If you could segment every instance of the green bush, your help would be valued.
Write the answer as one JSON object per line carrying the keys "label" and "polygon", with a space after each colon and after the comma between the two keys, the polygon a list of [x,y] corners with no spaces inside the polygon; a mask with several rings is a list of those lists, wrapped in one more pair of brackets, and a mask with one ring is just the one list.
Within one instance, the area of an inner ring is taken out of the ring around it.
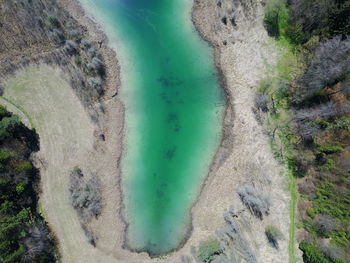
{"label": "green bush", "polygon": [[14,115],[11,116],[2,118],[0,122],[0,140],[3,140],[15,133],[17,129],[21,126],[20,120],[19,120],[18,116]]}
{"label": "green bush", "polygon": [[0,105],[0,119],[2,119],[2,118],[11,116],[11,115],[7,110],[5,107]]}
{"label": "green bush", "polygon": [[342,116],[344,117],[341,117],[335,120],[332,124],[330,128],[335,129],[350,130],[350,119],[346,116]]}
{"label": "green bush", "polygon": [[32,162],[26,161],[24,161],[22,162],[17,165],[16,164],[15,170],[18,171],[27,171],[32,169],[33,167],[31,163]]}
{"label": "green bush", "polygon": [[60,27],[60,23],[58,19],[56,18],[58,17],[53,16],[49,16],[48,19],[50,25],[57,28]]}
{"label": "green bush", "polygon": [[272,225],[267,225],[265,229],[265,233],[268,240],[273,247],[278,248],[278,241],[282,239],[283,238],[283,234],[281,232],[277,227]]}
{"label": "green bush", "polygon": [[337,185],[326,181],[318,184],[316,192],[316,197],[313,201],[314,205],[314,209],[319,213],[331,215],[339,221],[345,223],[350,224],[350,208],[349,210],[350,202],[350,191],[349,189],[343,193],[337,191]]}
{"label": "green bush", "polygon": [[335,160],[329,159],[327,159],[325,163],[323,165],[319,166],[319,168],[325,171],[330,171],[336,169],[336,165],[334,161]]}
{"label": "green bush", "polygon": [[264,21],[265,27],[269,35],[273,37],[278,38],[284,33],[286,26],[286,22],[288,15],[288,11],[286,7],[286,4],[284,0],[268,0],[265,9],[265,14]]}
{"label": "green bush", "polygon": [[343,147],[339,145],[335,145],[331,146],[320,146],[319,145],[318,150],[327,154],[330,154],[342,152],[344,151]]}
{"label": "green bush", "polygon": [[296,24],[290,23],[286,28],[285,33],[286,37],[292,44],[297,45],[301,44],[306,41],[305,40],[306,38],[303,32],[302,26],[300,24]]}
{"label": "green bush", "polygon": [[310,243],[306,242],[301,242],[299,246],[299,247],[303,252],[303,262],[306,263],[346,263],[346,261],[342,259],[333,259],[329,258],[325,255],[314,245]]}
{"label": "green bush", "polygon": [[312,218],[314,218],[316,215],[316,213],[313,207],[308,207],[306,211],[307,215]]}
{"label": "green bush", "polygon": [[198,253],[198,257],[202,262],[207,263],[211,262],[214,259],[215,255],[218,255],[222,253],[222,250],[221,250],[219,241],[215,239],[210,239],[206,241],[205,241],[200,244]]}
{"label": "green bush", "polygon": [[330,263],[330,261],[326,259],[322,253],[318,248],[311,244],[306,242],[301,242],[303,243],[300,243],[299,247],[303,252],[303,259],[304,263]]}
{"label": "green bush", "polygon": [[17,155],[16,154],[15,152],[10,152],[3,149],[0,149],[0,163],[4,163],[11,158],[13,158]]}
{"label": "green bush", "polygon": [[20,184],[16,185],[16,191],[19,195],[20,194],[25,190],[25,185],[23,184]]}

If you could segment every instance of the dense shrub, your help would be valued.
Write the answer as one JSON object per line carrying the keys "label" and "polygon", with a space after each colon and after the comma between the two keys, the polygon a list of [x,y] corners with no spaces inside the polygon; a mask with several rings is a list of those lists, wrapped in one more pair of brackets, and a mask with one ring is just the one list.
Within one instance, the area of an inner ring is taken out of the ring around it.
{"label": "dense shrub", "polygon": [[342,261],[343,256],[344,258],[344,252],[340,249],[330,244],[322,244],[318,245],[318,247],[320,250],[325,256],[327,258],[334,261],[335,262],[344,262],[344,260]]}
{"label": "dense shrub", "polygon": [[295,25],[299,25],[301,28],[304,36],[302,41],[304,42],[314,34],[319,32],[324,28],[326,23],[326,19],[329,14],[334,8],[336,6],[335,1],[325,0],[290,0],[290,4],[289,7],[291,15],[291,19],[290,22]]}
{"label": "dense shrub", "polygon": [[64,42],[65,38],[64,34],[62,30],[57,28],[54,28],[49,34],[49,35],[53,40],[55,42],[60,44]]}
{"label": "dense shrub", "polygon": [[82,32],[78,29],[73,29],[75,28],[68,30],[67,35],[68,33],[68,38],[69,38],[75,41],[79,41],[81,40]]}
{"label": "dense shrub", "polygon": [[286,12],[285,1],[283,0],[269,0],[271,1],[267,1],[267,4],[265,10],[264,24],[267,31],[270,36],[277,38],[279,38],[281,34],[281,30],[283,26],[284,21],[283,21],[286,17]]}
{"label": "dense shrub", "polygon": [[0,140],[3,140],[15,134],[15,133],[21,125],[20,121],[18,117],[19,116],[12,115],[14,116],[6,117],[2,118],[0,122]]}
{"label": "dense shrub", "polygon": [[303,259],[304,263],[344,263],[347,261],[340,259],[333,259],[329,258],[324,254],[314,245],[310,243],[306,242],[301,242],[299,246],[299,247],[303,252]]}
{"label": "dense shrub", "polygon": [[88,50],[91,46],[92,48],[93,43],[92,45],[92,42],[86,39],[82,39],[81,42],[81,46],[86,50]]}
{"label": "dense shrub", "polygon": [[99,55],[95,47],[94,46],[90,46],[92,47],[88,48],[86,52],[87,54],[90,58],[96,57],[100,56]]}
{"label": "dense shrub", "polygon": [[[28,231],[28,235],[25,237],[23,241],[27,250],[23,256],[23,260],[28,262],[29,261],[36,258],[47,251],[44,250],[50,249],[51,244],[52,242],[49,237],[49,231],[47,227],[43,222],[44,221],[38,221],[37,223],[32,225],[29,229]],[[46,257],[45,261],[46,260],[50,261],[50,258]]]}
{"label": "dense shrub", "polygon": [[[323,37],[330,37],[338,35],[348,36],[350,32],[350,0],[292,0],[284,1],[268,0],[265,10],[265,27],[270,35],[278,38],[281,34],[289,40],[291,44],[296,45],[303,44],[310,40],[310,38],[316,35],[319,35]],[[285,9],[286,3],[287,2],[288,9]]]}
{"label": "dense shrub", "polygon": [[[345,39],[343,40],[338,36],[320,43],[316,49],[311,64],[299,80],[299,85],[294,96],[294,100],[299,103],[313,96],[322,91],[326,88],[330,88],[339,83],[345,82],[349,76],[350,70],[350,38]],[[349,86],[345,84],[344,88],[349,88]]]}

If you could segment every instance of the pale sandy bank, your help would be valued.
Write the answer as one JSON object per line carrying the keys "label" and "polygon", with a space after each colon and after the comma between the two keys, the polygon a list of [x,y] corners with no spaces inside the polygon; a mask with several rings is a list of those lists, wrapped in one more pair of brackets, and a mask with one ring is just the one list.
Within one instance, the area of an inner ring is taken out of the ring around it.
{"label": "pale sandy bank", "polygon": [[[215,236],[215,232],[224,222],[223,213],[232,205],[246,215],[251,225],[246,234],[257,256],[258,262],[288,262],[288,243],[289,211],[288,206],[289,196],[286,190],[286,178],[282,169],[273,158],[267,138],[255,118],[253,111],[255,93],[259,80],[263,79],[269,64],[273,65],[276,58],[275,50],[270,45],[262,23],[262,5],[255,0],[245,1],[234,1],[237,6],[231,6],[233,1],[220,1],[220,5],[211,0],[195,0],[192,12],[193,21],[200,33],[215,49],[216,63],[222,74],[223,83],[227,93],[227,112],[224,125],[224,138],[199,198],[192,210],[192,230],[187,241],[182,248],[164,257],[151,259],[146,253],[133,253],[123,248],[123,240],[125,225],[120,215],[122,205],[119,181],[121,176],[119,163],[122,155],[124,112],[122,103],[115,94],[121,86],[117,61],[118,53],[109,48],[107,39],[100,26],[84,12],[78,1],[62,0],[61,4],[87,29],[90,37],[101,45],[101,52],[107,65],[107,87],[104,99],[104,112],[94,126],[95,132],[91,149],[79,158],[79,164],[84,171],[97,172],[102,182],[104,206],[101,217],[91,223],[91,227],[98,239],[96,248],[88,244],[86,238],[82,235],[77,217],[71,216],[68,222],[57,222],[57,217],[52,213],[47,213],[47,218],[58,238],[62,255],[62,262],[72,263],[79,262],[128,262],[132,263],[143,262],[181,262],[181,255],[193,259],[193,247],[198,247],[199,243],[211,236]],[[271,214],[262,221],[253,217],[243,207],[235,190],[244,183],[250,183],[270,193],[272,200]],[[264,227],[269,224],[276,225],[281,229],[285,237],[278,251],[269,245],[264,234]],[[232,14],[232,10],[237,12],[237,18],[234,25],[229,21],[225,25],[221,20],[222,16]],[[105,141],[101,140],[97,134],[102,130],[105,136]],[[51,205],[43,194],[43,204],[48,207]],[[74,225],[67,234],[64,224]],[[75,236],[71,240],[64,235]]]}

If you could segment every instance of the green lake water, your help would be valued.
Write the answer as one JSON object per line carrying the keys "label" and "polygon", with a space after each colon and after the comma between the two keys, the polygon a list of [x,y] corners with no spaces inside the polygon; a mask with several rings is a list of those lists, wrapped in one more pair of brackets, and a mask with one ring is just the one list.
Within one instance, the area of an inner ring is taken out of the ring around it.
{"label": "green lake water", "polygon": [[80,0],[94,17],[106,29],[111,45],[115,47],[121,67],[122,87],[119,95],[126,107],[125,154],[122,160],[122,184],[124,207],[123,215],[128,225],[126,235],[126,245],[131,249],[138,251],[145,251],[153,255],[163,254],[175,249],[183,242],[190,228],[190,209],[199,194],[202,185],[209,171],[209,167],[220,143],[225,100],[223,91],[220,86],[217,72],[214,66],[213,51],[199,36],[191,22],[189,14],[192,2],[185,0]]}

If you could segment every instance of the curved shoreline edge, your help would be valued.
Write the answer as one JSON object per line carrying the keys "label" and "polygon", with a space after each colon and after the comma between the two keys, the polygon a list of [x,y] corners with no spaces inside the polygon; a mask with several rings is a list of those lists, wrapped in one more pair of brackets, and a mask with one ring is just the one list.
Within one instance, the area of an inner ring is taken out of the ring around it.
{"label": "curved shoreline edge", "polygon": [[[234,113],[232,105],[233,102],[230,90],[228,89],[225,76],[221,67],[220,60],[221,53],[220,52],[220,48],[213,43],[209,38],[206,38],[199,28],[200,21],[197,20],[194,14],[196,11],[200,11],[199,7],[196,4],[198,0],[189,0],[188,2],[189,7],[183,13],[190,12],[185,16],[189,19],[188,23],[191,23],[191,27],[193,27],[201,40],[208,44],[213,54],[215,70],[217,71],[219,88],[223,90],[225,97],[225,107],[221,122],[221,138],[219,144],[212,157],[207,174],[201,182],[198,193],[191,203],[189,210],[189,216],[190,218],[188,228],[184,237],[179,243],[177,247],[166,253],[153,256],[149,251],[133,249],[127,245],[127,232],[128,224],[123,212],[121,212],[120,216],[123,220],[125,227],[123,234],[124,237],[123,248],[127,249],[132,252],[140,254],[143,253],[147,253],[152,259],[165,257],[181,250],[186,244],[190,238],[193,232],[193,209],[201,198],[203,190],[207,183],[214,177],[216,172],[232,151],[233,141],[233,134],[232,132]],[[120,190],[122,194],[122,188],[120,184]],[[123,204],[123,208],[124,210],[124,202]]]}
{"label": "curved shoreline edge", "polygon": [[[221,139],[218,147],[213,156],[209,170],[199,188],[199,193],[193,201],[189,211],[190,215],[190,220],[187,233],[178,246],[168,253],[164,255],[168,255],[181,249],[186,243],[192,234],[193,228],[192,224],[193,220],[193,215],[192,210],[193,208],[201,197],[202,191],[208,180],[215,175],[215,173],[231,152],[233,135],[231,131],[233,124],[233,119],[232,98],[229,90],[226,85],[226,79],[220,65],[220,49],[212,42],[199,30],[198,25],[199,22],[194,18],[194,13],[198,8],[195,0],[189,0],[190,9],[183,12],[189,11],[190,13],[188,22],[192,24],[202,41],[205,41],[210,47],[212,52],[214,52],[214,63],[218,75],[219,85],[224,91],[225,97],[225,108],[222,123]],[[73,3],[68,0],[62,0],[64,7],[68,10],[73,10],[77,14],[72,15],[78,20],[84,19],[83,25],[87,27],[90,34],[96,35],[94,40],[99,43],[105,43],[104,48],[113,56],[109,57],[117,62],[118,67],[113,69],[113,63],[109,63],[109,67],[114,70],[114,74],[118,74],[120,80],[120,68],[117,51],[109,45],[109,38],[102,25],[87,11],[79,0],[74,0]],[[124,107],[123,116],[123,134],[122,149],[120,157],[117,162],[118,164],[118,178],[119,194],[121,202],[119,205],[121,207],[118,216],[124,222],[123,233],[123,249],[127,249],[132,252],[139,253],[143,253],[143,251],[134,250],[126,245],[126,231],[128,224],[124,217],[123,212],[124,208],[123,195],[121,184],[122,177],[120,164],[125,147],[125,107],[122,101],[118,100]],[[120,82],[116,89],[116,95],[119,89],[122,87]],[[112,88],[110,84],[106,84],[108,89]],[[158,255],[153,257],[156,258],[164,256],[162,255]],[[104,52],[103,52],[104,59],[106,56]]]}
{"label": "curved shoreline edge", "polygon": [[[137,253],[130,252],[125,245],[125,231],[127,226],[122,214],[123,206],[123,197],[120,184],[121,182],[121,168],[120,163],[124,149],[125,139],[125,126],[124,128],[125,114],[124,105],[119,99],[112,96],[116,94],[121,87],[120,80],[120,68],[117,61],[118,55],[116,51],[108,45],[108,37],[99,23],[92,17],[86,11],[78,0],[62,0],[62,6],[72,14],[75,19],[88,28],[89,34],[94,37],[97,42],[101,42],[106,53],[102,53],[105,59],[105,54],[109,54],[108,58],[107,65],[113,73],[113,78],[107,81],[107,85],[106,100],[116,99],[123,109],[119,121],[122,121],[121,141],[115,143],[120,146],[116,161],[117,173],[112,176],[112,181],[116,181],[118,192],[112,193],[118,196],[119,203],[116,205],[117,210],[113,211],[115,218],[122,221],[123,226],[118,226],[119,230],[118,235],[113,237],[120,239],[123,235],[122,243],[118,242],[108,248],[102,247],[101,251],[112,256],[116,259],[125,260],[132,263],[145,262],[177,262],[179,256],[190,251],[189,245],[198,245],[199,241],[206,237],[208,233],[199,234],[195,233],[197,225],[193,223],[198,215],[198,207],[203,206],[202,199],[207,199],[210,194],[205,188],[213,182],[217,178],[216,174],[234,150],[233,146],[236,133],[233,129],[234,124],[237,124],[236,115],[239,117],[240,113],[233,111],[236,107],[233,100],[232,89],[232,80],[229,85],[227,73],[224,70],[222,59],[222,49],[208,34],[203,28],[203,24],[208,23],[203,17],[198,16],[197,12],[202,12],[201,1],[197,0],[190,0],[191,8],[189,9],[191,22],[200,37],[210,45],[213,49],[215,66],[218,72],[220,81],[220,85],[224,90],[226,98],[226,107],[222,124],[222,136],[220,144],[212,160],[208,174],[202,182],[199,193],[193,203],[190,210],[190,224],[188,232],[183,241],[173,252],[180,250],[182,254],[176,253],[170,253],[151,259],[148,254],[143,252]],[[233,183],[241,182],[242,180],[235,179]],[[223,205],[227,205],[227,201],[223,201]],[[248,89],[248,83],[243,87]],[[235,188],[231,189],[233,195]],[[232,163],[230,168],[235,168]],[[221,213],[215,217],[222,216]],[[98,243],[96,248],[100,249]],[[194,239],[192,240],[193,235],[195,235]],[[217,196],[217,193],[212,196]]]}

